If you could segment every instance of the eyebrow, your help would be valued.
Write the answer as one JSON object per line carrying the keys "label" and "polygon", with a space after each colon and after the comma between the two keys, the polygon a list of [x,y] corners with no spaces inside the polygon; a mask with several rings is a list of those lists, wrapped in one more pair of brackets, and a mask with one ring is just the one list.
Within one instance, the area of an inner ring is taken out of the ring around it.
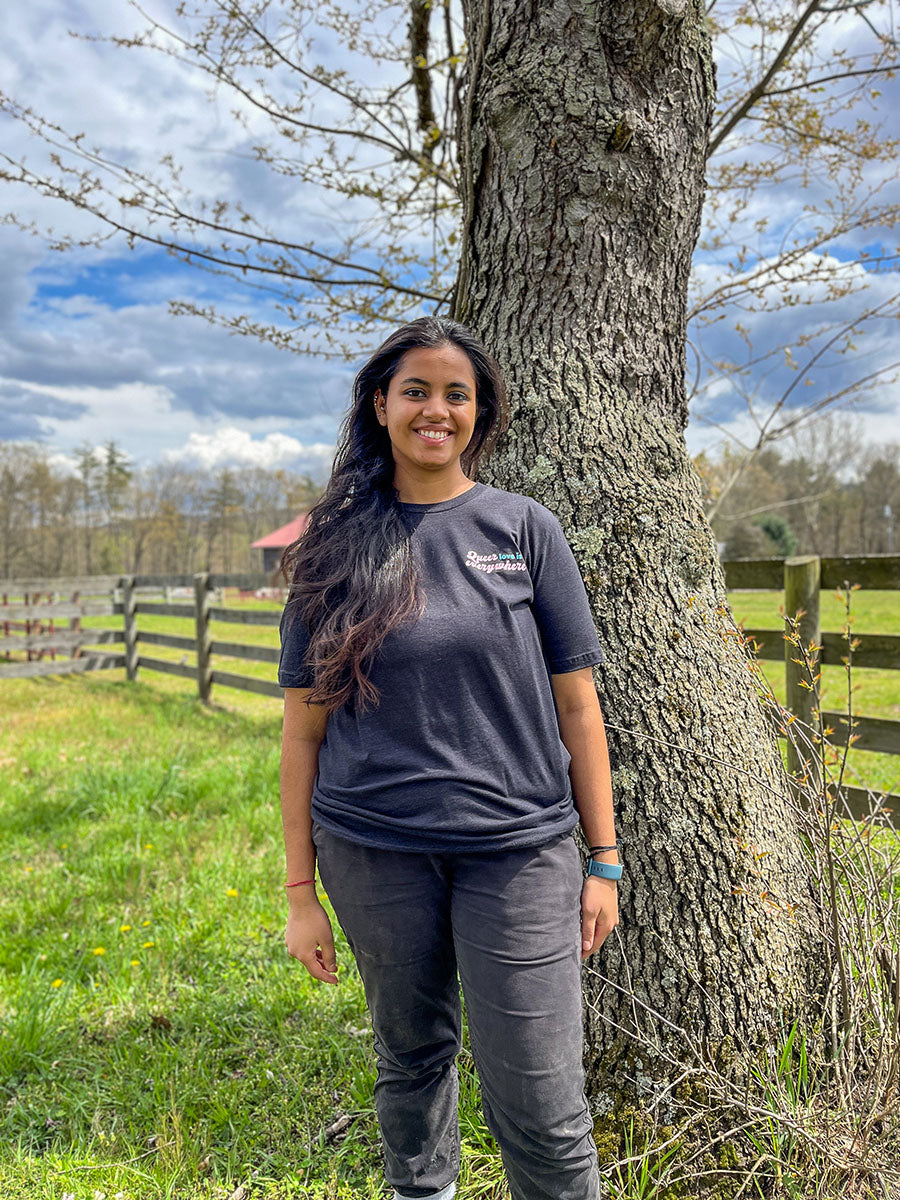
{"label": "eyebrow", "polygon": [[[410,382],[421,384],[425,386],[431,386],[426,380],[415,377],[408,377],[402,381],[401,385]],[[467,384],[460,382],[453,382],[447,385],[448,387],[461,388],[467,391],[471,390]]]}

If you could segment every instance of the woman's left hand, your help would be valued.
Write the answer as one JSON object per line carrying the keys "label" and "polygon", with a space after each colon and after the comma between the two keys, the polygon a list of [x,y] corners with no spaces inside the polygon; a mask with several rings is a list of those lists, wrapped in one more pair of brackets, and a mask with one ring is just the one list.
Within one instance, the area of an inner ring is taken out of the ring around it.
{"label": "woman's left hand", "polygon": [[617,882],[594,875],[585,878],[581,895],[581,920],[582,940],[581,957],[582,961],[601,947],[607,936],[618,923]]}

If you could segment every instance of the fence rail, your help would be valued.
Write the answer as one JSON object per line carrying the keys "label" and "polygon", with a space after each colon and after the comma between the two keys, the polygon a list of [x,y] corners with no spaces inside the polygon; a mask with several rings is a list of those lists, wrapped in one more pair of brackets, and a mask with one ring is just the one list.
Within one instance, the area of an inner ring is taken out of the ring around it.
{"label": "fence rail", "polygon": [[0,668],[0,678],[15,678],[70,674],[101,669],[125,666],[125,657],[120,653],[101,656],[93,654],[85,657],[61,661],[41,661],[3,664]]}
{"label": "fence rail", "polygon": [[[213,668],[214,656],[277,664],[280,650],[211,638],[210,621],[267,626],[279,625],[280,612],[230,608],[212,601],[228,587],[245,593],[282,591],[271,587],[271,575],[203,573],[194,574],[36,578],[0,581],[0,655],[25,651],[28,662],[0,661],[0,680],[125,667],[127,679],[136,680],[139,669],[152,670],[196,680],[200,699],[208,700],[213,686],[227,686],[277,698],[284,694],[277,682]],[[732,560],[722,563],[728,589],[785,591],[785,612],[802,613],[799,626],[802,643],[822,646],[815,659],[817,665],[839,665],[846,660],[847,642],[839,634],[820,631],[819,600],[821,590],[856,585],[865,589],[900,590],[900,555],[850,557]],[[818,688],[807,689],[794,647],[777,629],[742,629],[757,659],[784,662],[788,710],[809,723],[818,704]],[[900,721],[853,715],[853,747],[886,754],[900,754]],[[853,667],[900,670],[900,636],[854,635]],[[179,617],[194,621],[194,637],[138,630],[140,615]],[[822,721],[833,729],[828,741],[843,747],[852,734],[846,714],[823,711]],[[196,665],[141,654],[141,643],[195,652]],[[82,616],[117,615],[124,621],[121,629],[80,629]],[[849,798],[865,811],[870,797],[866,788],[848,788]],[[140,591],[163,592],[163,602],[142,598]],[[792,745],[788,755],[794,770],[799,766]],[[68,627],[54,629],[56,620],[68,620]],[[124,648],[105,649],[107,643],[124,643]],[[192,602],[179,603],[187,590]],[[57,662],[56,652],[72,656]]]}

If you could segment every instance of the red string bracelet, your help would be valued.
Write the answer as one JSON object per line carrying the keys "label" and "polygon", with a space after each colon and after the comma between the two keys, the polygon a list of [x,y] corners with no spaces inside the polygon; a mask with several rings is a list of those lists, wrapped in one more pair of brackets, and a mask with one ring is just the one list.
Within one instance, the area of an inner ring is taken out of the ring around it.
{"label": "red string bracelet", "polygon": [[310,884],[315,883],[315,879],[308,879],[310,880],[297,881],[293,883],[289,883],[284,886],[291,887],[298,886],[302,884]]}

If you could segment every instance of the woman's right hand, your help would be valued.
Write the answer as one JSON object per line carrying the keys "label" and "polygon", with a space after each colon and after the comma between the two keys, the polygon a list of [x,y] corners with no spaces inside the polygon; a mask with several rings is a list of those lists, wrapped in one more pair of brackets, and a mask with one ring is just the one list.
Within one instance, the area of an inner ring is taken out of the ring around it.
{"label": "woman's right hand", "polygon": [[288,952],[302,963],[314,978],[334,984],[340,982],[335,974],[337,967],[333,934],[328,915],[314,894],[303,898],[291,898],[285,934],[285,942]]}

